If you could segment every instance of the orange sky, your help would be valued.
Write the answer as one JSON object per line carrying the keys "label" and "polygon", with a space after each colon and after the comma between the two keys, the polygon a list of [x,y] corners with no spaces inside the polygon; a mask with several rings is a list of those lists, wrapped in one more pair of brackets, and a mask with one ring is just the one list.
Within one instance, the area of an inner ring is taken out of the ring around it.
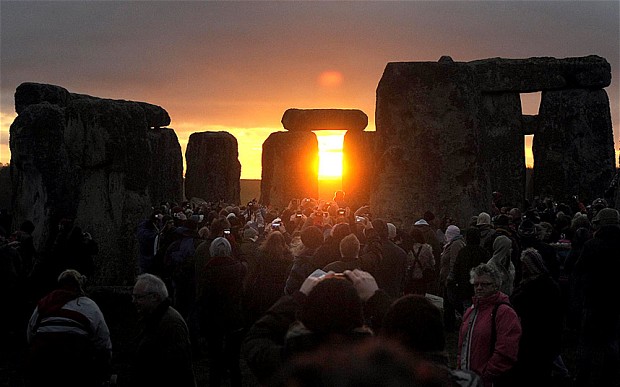
{"label": "orange sky", "polygon": [[[259,178],[262,143],[272,131],[283,130],[280,120],[287,109],[336,108],[363,110],[369,117],[368,130],[374,130],[376,88],[387,63],[399,61],[436,61],[443,55],[450,55],[456,61],[468,61],[493,57],[518,58],[545,56],[560,58],[595,54],[606,58],[612,66],[612,85],[606,89],[610,99],[616,147],[620,150],[620,73],[619,2],[538,1],[534,2],[454,1],[275,2],[123,1],[108,2],[0,1],[0,163],[9,162],[8,128],[15,116],[13,94],[21,82],[37,82],[59,85],[72,92],[107,98],[142,101],[160,105],[168,111],[184,152],[189,135],[194,132],[225,130],[237,137],[243,178]],[[524,114],[537,109],[537,103],[524,102]]]}

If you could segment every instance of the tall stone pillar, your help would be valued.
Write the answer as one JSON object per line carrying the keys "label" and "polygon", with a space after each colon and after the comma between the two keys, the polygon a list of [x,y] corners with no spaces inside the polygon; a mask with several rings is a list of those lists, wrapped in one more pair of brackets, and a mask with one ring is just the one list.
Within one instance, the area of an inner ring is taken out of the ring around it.
{"label": "tall stone pillar", "polygon": [[240,181],[241,165],[238,159],[238,144],[236,138],[228,132],[198,132],[190,135],[186,151],[185,197],[189,200],[193,198],[200,198],[208,202],[218,202],[221,198],[227,203],[240,204]]}
{"label": "tall stone pillar", "polygon": [[376,179],[371,196],[371,206],[374,216],[383,216],[389,218],[401,218],[405,227],[419,219],[425,211],[431,210],[438,216],[448,215],[458,220],[460,225],[465,225],[471,216],[489,208],[491,200],[491,192],[488,175],[484,168],[480,150],[480,124],[478,113],[482,103],[473,72],[466,64],[443,61],[442,62],[388,63],[377,89],[376,120],[379,156],[375,175]]}
{"label": "tall stone pillar", "polygon": [[534,166],[533,178],[534,194],[542,196],[552,193],[557,201],[568,201],[572,195],[577,195],[587,203],[603,195],[615,173],[615,161],[613,135],[608,97],[605,90],[574,89],[543,92],[539,112],[539,127],[533,142]]}
{"label": "tall stone pillar", "polygon": [[509,92],[483,93],[480,114],[482,126],[481,134],[482,154],[489,174],[491,191],[499,191],[502,195],[502,204],[512,207],[521,207],[524,201],[526,170],[524,151],[525,145],[522,123],[521,105],[519,93]]}
{"label": "tall stone pillar", "polygon": [[260,203],[283,210],[293,198],[302,199],[306,197],[318,198],[318,142],[316,136],[313,132],[297,131],[287,131],[285,132],[274,132],[263,142],[262,161],[261,196]]}
{"label": "tall stone pillar", "polygon": [[370,192],[372,191],[373,183],[374,167],[377,162],[377,155],[375,150],[376,136],[376,132],[347,131],[344,137],[343,146],[343,162],[342,187],[346,194],[346,201],[350,208],[353,210],[370,203]]}

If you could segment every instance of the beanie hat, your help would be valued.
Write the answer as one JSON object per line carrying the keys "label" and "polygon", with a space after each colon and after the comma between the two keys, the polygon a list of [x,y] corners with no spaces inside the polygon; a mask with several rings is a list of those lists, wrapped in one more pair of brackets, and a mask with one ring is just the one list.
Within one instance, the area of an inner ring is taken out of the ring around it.
{"label": "beanie hat", "polygon": [[222,237],[218,237],[212,242],[209,248],[210,256],[213,257],[230,257],[232,254],[232,248],[229,242],[226,238]]}
{"label": "beanie hat", "polygon": [[450,242],[451,241],[456,237],[460,235],[460,228],[455,225],[450,225],[446,230],[445,237],[446,235],[446,241]]}
{"label": "beanie hat", "polygon": [[417,221],[416,221],[414,225],[418,226],[421,225],[427,225],[427,226],[429,225],[426,220],[422,219],[421,219]]}
{"label": "beanie hat", "polygon": [[476,225],[489,224],[490,226],[491,222],[491,219],[489,214],[485,212],[481,212],[478,216]]}
{"label": "beanie hat", "polygon": [[388,231],[388,238],[390,239],[394,239],[397,235],[397,231],[396,226],[392,223],[387,223]]}
{"label": "beanie hat", "polygon": [[521,257],[521,261],[524,267],[527,268],[527,271],[535,275],[536,274],[548,273],[548,270],[545,265],[541,255],[536,249],[532,248],[527,248],[522,252]]}
{"label": "beanie hat", "polygon": [[362,302],[352,284],[349,280],[337,278],[326,278],[320,282],[311,290],[301,308],[299,315],[299,319],[304,325],[307,328],[313,332],[321,334],[330,333],[345,333],[363,325],[363,317]]}
{"label": "beanie hat", "polygon": [[595,216],[592,221],[593,224],[599,226],[612,225],[616,225],[620,224],[619,218],[619,214],[617,210],[610,208],[604,208],[599,210]]}
{"label": "beanie hat", "polygon": [[250,240],[255,243],[258,238],[258,233],[255,229],[251,227],[248,227],[244,230],[243,235],[243,239]]}

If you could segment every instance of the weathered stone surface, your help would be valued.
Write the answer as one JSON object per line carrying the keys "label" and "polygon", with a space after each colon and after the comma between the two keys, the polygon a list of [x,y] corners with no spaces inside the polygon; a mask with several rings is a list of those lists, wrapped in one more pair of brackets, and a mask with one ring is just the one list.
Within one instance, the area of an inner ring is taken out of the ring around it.
{"label": "weathered stone surface", "polygon": [[300,199],[308,197],[313,198],[318,198],[318,141],[315,134],[311,132],[274,132],[263,142],[261,192],[260,203],[281,209],[285,208],[291,199],[296,198]]}
{"label": "weathered stone surface", "polygon": [[216,202],[221,199],[228,203],[240,203],[240,179],[241,167],[238,157],[238,146],[236,138],[228,132],[199,132],[201,133],[191,133],[186,150],[186,162],[185,189],[186,197],[190,198],[194,197],[203,199],[208,202]]}
{"label": "weathered stone surface", "polygon": [[[99,254],[95,257],[97,270],[93,283],[119,285],[130,284],[134,281],[137,251],[135,228],[138,223],[161,198],[155,196],[171,194],[168,200],[181,201],[180,189],[182,157],[177,138],[169,129],[149,130],[143,106],[134,102],[89,97],[72,99],[53,104],[47,99],[38,104],[24,104],[10,129],[10,139],[14,222],[19,223],[27,219],[35,224],[34,239],[35,247],[44,252],[54,240],[59,220],[66,217],[75,219],[76,224],[92,235],[99,245]],[[163,167],[159,164],[162,160],[169,164]]]}
{"label": "weathered stone surface", "polygon": [[[62,107],[66,107],[72,101],[80,99],[89,99],[101,101],[106,99],[98,98],[83,94],[71,93],[64,88],[54,85],[26,82],[17,87],[15,95],[15,108],[18,115],[26,107],[30,105],[43,103],[45,102]],[[121,103],[127,102],[139,105],[144,112],[148,127],[157,128],[170,125],[171,120],[167,111],[159,106],[143,102],[138,102],[119,100],[106,100]]]}
{"label": "weathered stone surface", "polygon": [[15,97],[15,109],[17,114],[20,114],[28,106],[38,104],[45,102],[62,107],[65,107],[71,99],[70,93],[65,89],[59,86],[27,82],[21,84],[16,88]]}
{"label": "weathered stone surface", "polygon": [[361,131],[365,129],[368,123],[368,118],[366,114],[360,110],[352,109],[287,109],[284,114],[281,121],[285,129],[292,131],[334,130],[342,130]]}
{"label": "weathered stone surface", "polygon": [[613,135],[608,97],[604,90],[572,89],[568,90],[543,92],[539,112],[540,127],[533,141],[534,165],[533,183],[535,195],[553,195],[557,201],[568,201],[575,193],[587,203],[603,195],[615,173],[615,160]]}
{"label": "weathered stone surface", "polygon": [[475,72],[479,83],[479,87],[484,91],[499,91],[526,92],[572,88],[591,88],[596,89],[609,86],[611,82],[611,68],[607,60],[599,56],[591,55],[592,56],[557,59],[550,57],[545,57],[522,59],[514,59],[494,58],[468,62]]}
{"label": "weathered stone surface", "polygon": [[374,168],[377,161],[377,155],[375,150],[376,140],[376,132],[365,132],[347,131],[344,137],[343,146],[343,162],[342,187],[346,194],[346,201],[350,208],[354,210],[362,206],[370,203],[370,195],[373,185]]}
{"label": "weathered stone surface", "polygon": [[418,62],[414,63],[388,63],[377,89],[376,120],[380,156],[375,175],[375,188],[371,194],[371,205],[374,215],[390,218],[401,217],[405,228],[421,217],[426,210],[432,210],[437,216],[449,215],[463,223],[473,215],[490,207],[491,193],[488,175],[482,165],[479,109],[482,103],[481,93],[477,86],[474,72],[468,65],[460,63],[443,63]]}
{"label": "weathered stone surface", "polygon": [[[8,210],[8,213],[11,213],[11,202],[12,190],[10,176],[10,170],[8,166],[2,166],[0,169],[0,209]],[[8,232],[11,230],[5,230]]]}
{"label": "weathered stone surface", "polygon": [[525,143],[522,128],[522,121],[520,97],[518,93],[483,93],[480,114],[482,128],[481,133],[482,155],[489,174],[492,191],[499,191],[502,195],[502,205],[513,207],[521,207],[525,198],[525,159],[524,155]]}

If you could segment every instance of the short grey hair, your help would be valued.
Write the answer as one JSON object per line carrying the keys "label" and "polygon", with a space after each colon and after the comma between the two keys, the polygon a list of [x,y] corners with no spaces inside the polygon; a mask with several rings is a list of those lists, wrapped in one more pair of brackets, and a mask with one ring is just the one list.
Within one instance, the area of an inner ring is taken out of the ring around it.
{"label": "short grey hair", "polygon": [[211,244],[209,248],[210,256],[213,257],[230,257],[232,254],[232,248],[230,242],[226,238],[222,237],[217,237],[219,238],[214,239]]}
{"label": "short grey hair", "polygon": [[499,272],[495,268],[494,266],[486,263],[483,263],[471,269],[470,274],[470,283],[472,283],[473,285],[474,277],[475,276],[479,277],[485,275],[489,276],[498,289],[501,285],[502,280]]}
{"label": "short grey hair", "polygon": [[167,287],[161,278],[155,275],[149,273],[140,274],[137,278],[136,283],[140,283],[144,286],[144,291],[147,293],[151,293],[156,294],[161,301],[165,300],[169,296]]}

